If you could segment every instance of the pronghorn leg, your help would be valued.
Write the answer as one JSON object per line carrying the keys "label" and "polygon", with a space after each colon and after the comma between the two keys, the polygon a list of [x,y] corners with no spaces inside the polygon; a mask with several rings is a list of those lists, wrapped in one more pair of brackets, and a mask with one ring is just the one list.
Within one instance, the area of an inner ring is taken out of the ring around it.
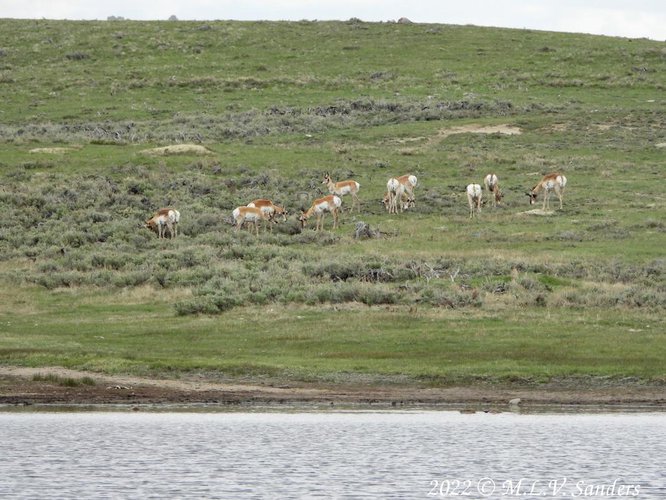
{"label": "pronghorn leg", "polygon": [[555,191],[558,197],[560,205],[560,210],[562,210],[563,206],[563,195],[562,191],[560,187],[556,185]]}
{"label": "pronghorn leg", "polygon": [[333,219],[333,229],[336,229],[338,224],[338,210],[336,209],[334,209],[332,213]]}

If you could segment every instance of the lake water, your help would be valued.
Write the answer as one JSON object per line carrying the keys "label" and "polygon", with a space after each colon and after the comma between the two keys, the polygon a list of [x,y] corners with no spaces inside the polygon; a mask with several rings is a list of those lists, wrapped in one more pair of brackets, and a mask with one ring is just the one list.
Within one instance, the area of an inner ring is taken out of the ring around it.
{"label": "lake water", "polygon": [[448,411],[351,411],[314,413],[155,413],[133,412],[0,413],[0,498],[70,498],[74,499],[121,498],[396,498],[558,498],[597,497],[666,499],[666,413],[615,414],[464,414]]}

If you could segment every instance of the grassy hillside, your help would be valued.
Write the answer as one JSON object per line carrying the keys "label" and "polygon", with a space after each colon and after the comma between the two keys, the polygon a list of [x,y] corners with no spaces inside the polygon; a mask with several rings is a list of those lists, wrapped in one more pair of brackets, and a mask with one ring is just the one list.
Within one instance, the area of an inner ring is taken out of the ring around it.
{"label": "grassy hillside", "polygon": [[[0,363],[167,375],[198,371],[214,378],[256,377],[333,382],[355,380],[440,384],[481,380],[537,380],[589,376],[664,381],[663,360],[666,354],[666,197],[662,188],[666,147],[666,44],[653,41],[464,26],[350,22],[93,22],[0,20],[0,208]],[[353,178],[361,184],[361,214],[345,212],[336,231],[301,231],[296,215],[326,190],[321,181],[326,170],[337,180]],[[271,198],[291,211],[290,219],[257,236],[230,226],[231,209],[260,197]],[[562,171],[569,179],[562,209],[545,216],[531,214],[526,191],[547,172]],[[484,206],[479,218],[470,221],[464,187],[492,171],[498,174],[505,196],[501,207]],[[380,203],[388,178],[410,172],[418,176],[415,209],[389,216]],[[168,204],[180,209],[182,238],[164,241],[140,226],[158,208]],[[153,154],[151,148],[181,144],[205,146],[204,153]],[[354,233],[359,220],[382,234],[380,238],[356,239]]]}

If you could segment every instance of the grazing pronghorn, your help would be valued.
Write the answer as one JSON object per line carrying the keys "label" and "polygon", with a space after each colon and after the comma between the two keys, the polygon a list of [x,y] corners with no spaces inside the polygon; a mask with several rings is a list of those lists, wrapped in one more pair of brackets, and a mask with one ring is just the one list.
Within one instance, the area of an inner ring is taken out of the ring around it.
{"label": "grazing pronghorn", "polygon": [[503,196],[499,184],[498,178],[494,172],[485,176],[484,180],[484,184],[486,189],[492,195],[491,197],[494,208],[500,203]]}
{"label": "grazing pronghorn", "polygon": [[407,193],[409,200],[410,205],[415,206],[414,189],[417,185],[417,177],[410,174],[406,174],[396,178],[405,188],[405,192]]}
{"label": "grazing pronghorn", "polygon": [[254,224],[255,232],[258,236],[258,225],[259,221],[264,220],[270,222],[271,218],[269,214],[261,209],[256,207],[241,206],[236,208],[231,212],[236,224],[236,230],[239,231],[244,222],[250,222]]}
{"label": "grazing pronghorn", "polygon": [[480,184],[469,184],[466,188],[468,202],[470,210],[470,218],[474,217],[475,211],[477,215],[481,210],[482,194],[482,190]]}
{"label": "grazing pronghorn", "polygon": [[[271,221],[277,223],[276,217],[281,216],[283,222],[286,222],[287,218],[287,211],[283,207],[273,204],[272,200],[264,199],[258,199],[249,203],[247,206],[250,207],[260,208],[260,209],[268,214]],[[272,225],[269,226],[272,232]]]}
{"label": "grazing pronghorn", "polygon": [[[406,210],[414,206],[415,203],[413,199],[410,199],[406,192],[403,192],[400,201],[402,210]],[[389,192],[385,192],[382,202],[386,210],[390,210],[391,204],[391,198]]]}
{"label": "grazing pronghorn", "polygon": [[333,217],[333,229],[337,228],[338,220],[338,213],[342,205],[342,201],[340,197],[331,194],[322,198],[315,200],[310,208],[306,212],[302,212],[299,218],[304,229],[307,220],[313,215],[317,216],[316,230],[323,229],[323,222],[326,212],[330,212]]}
{"label": "grazing pronghorn", "polygon": [[549,200],[551,191],[555,191],[555,192],[559,199],[560,205],[560,209],[562,209],[563,203],[563,193],[567,183],[567,179],[563,174],[557,173],[551,173],[544,176],[539,183],[537,183],[527,195],[530,197],[530,204],[532,205],[536,203],[538,193],[543,190],[544,192],[543,210],[545,211],[549,206]]}
{"label": "grazing pronghorn", "polygon": [[350,212],[353,211],[354,204],[356,203],[360,214],[360,201],[358,197],[358,192],[360,187],[359,183],[353,180],[349,180],[337,182],[333,182],[330,175],[326,173],[322,181],[322,184],[326,184],[328,189],[331,194],[336,195],[340,197],[349,194],[352,196],[352,204],[350,208]]}
{"label": "grazing pronghorn", "polygon": [[145,227],[157,232],[159,238],[166,238],[166,230],[168,230],[171,238],[177,237],[178,225],[180,218],[180,213],[177,209],[169,208],[160,208],[151,219],[147,220],[144,226]]}

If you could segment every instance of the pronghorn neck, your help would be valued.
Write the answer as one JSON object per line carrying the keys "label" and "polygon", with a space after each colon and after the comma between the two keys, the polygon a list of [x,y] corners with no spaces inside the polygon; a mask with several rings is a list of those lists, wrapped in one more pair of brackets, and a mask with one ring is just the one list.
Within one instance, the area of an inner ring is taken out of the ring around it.
{"label": "pronghorn neck", "polygon": [[326,174],[323,179],[322,184],[325,184],[329,190],[330,191],[334,191],[336,187],[336,185],[329,174]]}
{"label": "pronghorn neck", "polygon": [[308,219],[313,215],[316,209],[316,208],[315,204],[308,209],[308,210],[303,213],[303,218]]}

